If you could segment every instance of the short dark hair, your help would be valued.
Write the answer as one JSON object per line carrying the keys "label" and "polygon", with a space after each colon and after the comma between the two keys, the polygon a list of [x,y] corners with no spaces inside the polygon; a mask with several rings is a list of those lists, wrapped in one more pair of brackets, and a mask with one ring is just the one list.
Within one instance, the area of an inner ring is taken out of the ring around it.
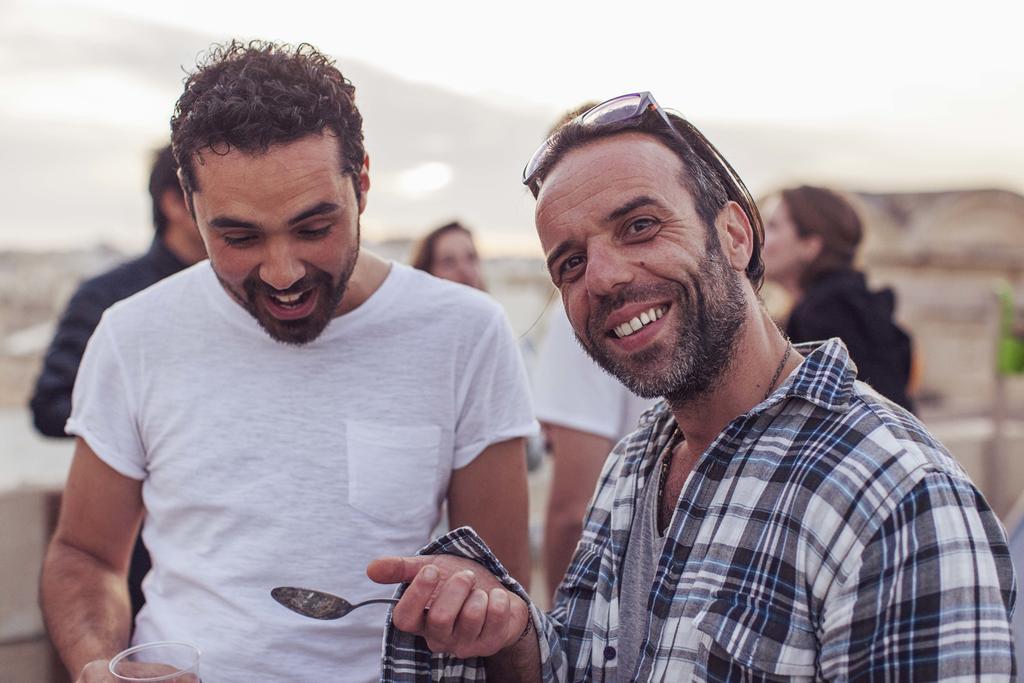
{"label": "short dark hair", "polygon": [[852,267],[863,235],[863,224],[857,209],[839,193],[826,188],[805,185],[782,190],[780,194],[798,235],[803,238],[816,235],[821,237],[822,247],[817,257],[805,267],[799,278],[801,286],[806,287],[825,274]]}
{"label": "short dark hair", "polygon": [[589,100],[582,103],[573,109],[566,111],[548,132],[549,139],[562,126],[576,118],[584,114],[591,109],[601,104],[596,100]]}
{"label": "short dark hair", "polygon": [[680,180],[693,197],[697,211],[709,231],[713,229],[715,219],[729,201],[735,201],[749,218],[754,234],[752,253],[745,273],[756,290],[760,289],[764,275],[762,252],[764,237],[763,222],[757,206],[739,177],[732,172],[733,181],[723,167],[731,169],[711,143],[693,125],[677,114],[666,111],[678,136],[668,130],[662,118],[655,111],[648,111],[634,123],[602,125],[583,125],[578,117],[564,123],[556,129],[549,139],[546,152],[533,174],[530,190],[536,198],[544,179],[558,161],[569,151],[592,141],[625,132],[636,131],[652,136],[675,153],[682,163],[683,174]]}
{"label": "short dark hair", "polygon": [[[334,61],[306,43],[295,46],[264,41],[241,42],[234,40],[226,44],[215,44],[197,64],[197,70],[187,77],[184,91],[177,102],[171,124],[174,155],[181,169],[182,185],[188,197],[198,190],[193,162],[196,154],[207,149],[223,155],[234,148],[249,153],[264,153],[274,144],[286,143],[327,131],[340,139],[342,172],[357,174],[364,161],[362,118],[354,102],[355,88],[334,65]],[[356,193],[360,194],[358,179],[353,177]]]}
{"label": "short dark hair", "polygon": [[454,231],[460,231],[466,233],[472,240],[473,234],[471,230],[457,221],[452,221],[432,230],[424,236],[413,246],[410,265],[415,268],[433,274],[436,243],[442,235]]}
{"label": "short dark hair", "polygon": [[149,192],[152,202],[152,213],[154,227],[157,235],[162,235],[166,230],[168,223],[168,218],[163,213],[160,201],[165,192],[172,191],[180,193],[181,189],[177,173],[178,168],[173,155],[171,147],[168,145],[161,148],[154,153],[154,158],[149,180]]}

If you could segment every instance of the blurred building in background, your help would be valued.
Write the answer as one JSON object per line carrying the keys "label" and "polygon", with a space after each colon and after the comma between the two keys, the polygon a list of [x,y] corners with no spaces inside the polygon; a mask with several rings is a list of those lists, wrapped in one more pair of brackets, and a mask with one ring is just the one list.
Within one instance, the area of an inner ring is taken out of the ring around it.
{"label": "blurred building in background", "polygon": [[[999,321],[998,289],[1003,282],[1016,291],[1018,301],[1024,298],[1024,196],[1002,190],[966,190],[942,192],[888,194],[855,192],[867,226],[860,264],[872,287],[891,286],[897,294],[896,319],[912,334],[915,348],[915,376],[912,381],[920,417],[962,463],[1000,514],[1007,515],[1024,490],[1024,461],[1012,455],[1024,448],[1024,378],[1007,380],[1000,393],[995,371]],[[783,315],[788,302],[781,290],[768,288],[764,295],[774,314]],[[999,408],[1006,420],[997,426],[992,419]]]}

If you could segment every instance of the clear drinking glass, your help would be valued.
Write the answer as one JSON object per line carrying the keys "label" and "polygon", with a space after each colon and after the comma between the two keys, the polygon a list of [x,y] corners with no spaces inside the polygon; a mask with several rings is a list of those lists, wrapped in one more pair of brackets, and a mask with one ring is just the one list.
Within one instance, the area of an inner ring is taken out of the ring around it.
{"label": "clear drinking glass", "polygon": [[128,648],[117,655],[109,662],[109,670],[116,680],[128,683],[148,683],[152,682],[175,683],[200,683],[199,668],[200,651],[194,644],[181,641],[155,641]]}

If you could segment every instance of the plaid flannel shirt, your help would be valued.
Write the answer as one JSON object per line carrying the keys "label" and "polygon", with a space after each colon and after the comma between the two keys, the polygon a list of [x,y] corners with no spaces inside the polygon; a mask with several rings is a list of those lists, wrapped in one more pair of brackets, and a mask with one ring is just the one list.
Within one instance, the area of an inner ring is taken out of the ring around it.
{"label": "plaid flannel shirt", "polygon": [[[616,670],[619,580],[638,493],[653,471],[657,456],[677,435],[675,421],[663,402],[646,414],[637,430],[618,444],[605,466],[573,560],[549,615],[530,605],[541,649],[540,678],[545,681],[697,681],[842,680],[900,681],[1005,680],[1016,676],[1010,622],[1017,589],[1003,528],[962,468],[915,418],[855,380],[855,370],[840,340],[799,346],[806,360],[770,397],[730,423],[698,461],[679,498],[648,601],[648,619],[635,672]],[[482,661],[429,653],[423,640],[397,631],[389,622],[384,644],[383,681],[486,680]],[[458,554],[481,562],[524,599],[530,600],[472,531],[463,527],[437,540],[421,552]]]}

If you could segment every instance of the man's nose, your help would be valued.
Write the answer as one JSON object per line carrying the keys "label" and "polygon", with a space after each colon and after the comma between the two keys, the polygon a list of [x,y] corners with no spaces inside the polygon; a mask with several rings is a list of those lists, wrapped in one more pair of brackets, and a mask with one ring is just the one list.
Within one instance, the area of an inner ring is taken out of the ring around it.
{"label": "man's nose", "polygon": [[630,283],[634,277],[633,267],[623,253],[613,245],[597,243],[592,243],[588,248],[585,276],[587,290],[592,295],[601,296],[610,294],[620,286]]}
{"label": "man's nose", "polygon": [[263,282],[278,290],[286,290],[300,280],[305,274],[305,267],[300,259],[286,244],[268,247],[267,255],[260,269],[260,277]]}

